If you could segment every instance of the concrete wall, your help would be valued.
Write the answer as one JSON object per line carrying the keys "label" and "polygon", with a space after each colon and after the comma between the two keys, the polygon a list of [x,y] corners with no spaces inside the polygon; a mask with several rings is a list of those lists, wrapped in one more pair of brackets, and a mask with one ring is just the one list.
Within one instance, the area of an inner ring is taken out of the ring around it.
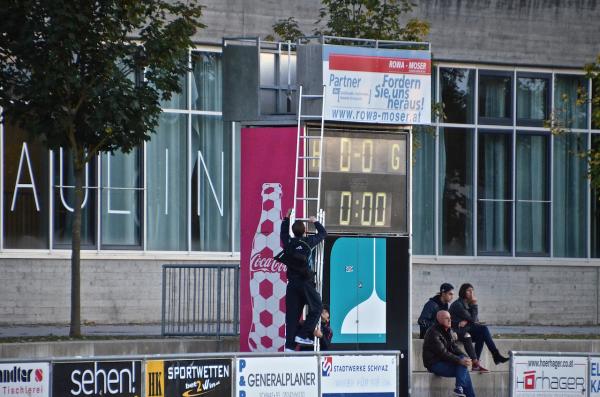
{"label": "concrete wall", "polygon": [[[161,292],[162,280],[161,265],[169,263],[182,263],[182,261],[171,262],[159,260],[92,260],[82,261],[81,270],[81,317],[83,322],[89,322],[109,324],[138,323],[161,323]],[[0,279],[2,283],[0,290],[0,324],[53,324],[68,323],[70,319],[70,264],[69,260],[3,259],[0,263]]]}
{"label": "concrete wall", "polygon": [[[411,16],[431,22],[431,32],[428,39],[431,43],[435,59],[476,62],[579,67],[593,60],[600,51],[600,30],[597,25],[600,15],[600,5],[594,0],[421,0]],[[287,0],[205,0],[206,8],[203,19],[207,27],[196,36],[197,41],[217,43],[224,36],[265,36],[272,33],[272,26],[277,20],[294,15],[304,33],[312,35],[321,5],[320,0],[305,0],[298,2]]]}
{"label": "concrete wall", "polygon": [[[415,263],[413,267],[413,323],[415,323],[424,302],[437,291],[442,282],[450,282],[458,289],[461,283],[468,282],[474,284],[480,304],[481,319],[495,325],[598,325],[599,295],[599,267],[577,267],[522,265],[426,264]],[[85,260],[81,266],[82,321],[109,324],[140,323],[159,323],[161,319],[161,265],[168,262],[159,260]],[[0,324],[57,324],[69,322],[70,304],[70,264],[68,260],[4,259],[0,261],[0,279],[2,283],[0,290]]]}
{"label": "concrete wall", "polygon": [[599,290],[598,278],[600,269],[596,267],[549,265],[551,266],[529,265],[425,264],[415,263],[413,267],[413,321],[416,322],[424,303],[439,290],[439,285],[443,282],[451,282],[456,289],[454,296],[458,297],[458,289],[462,283],[468,282],[474,285],[479,302],[480,319],[491,324],[504,325],[526,324],[533,325],[589,325],[598,324]]}

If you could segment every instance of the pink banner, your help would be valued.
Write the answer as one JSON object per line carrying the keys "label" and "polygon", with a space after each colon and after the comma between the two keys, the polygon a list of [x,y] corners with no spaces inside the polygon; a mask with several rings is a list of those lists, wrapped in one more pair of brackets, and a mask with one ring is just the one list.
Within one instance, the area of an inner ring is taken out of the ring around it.
{"label": "pink banner", "polygon": [[285,266],[272,259],[281,249],[279,233],[281,222],[293,202],[297,128],[291,126],[281,128],[244,128],[241,132],[241,215],[240,336],[240,351],[283,351],[285,340],[285,293],[287,281]]}

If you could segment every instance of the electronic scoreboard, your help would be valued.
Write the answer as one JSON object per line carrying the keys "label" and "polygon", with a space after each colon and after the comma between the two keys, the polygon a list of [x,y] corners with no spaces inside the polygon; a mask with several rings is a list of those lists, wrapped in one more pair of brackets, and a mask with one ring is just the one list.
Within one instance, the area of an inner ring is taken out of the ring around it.
{"label": "electronic scoreboard", "polygon": [[[324,136],[322,144],[321,207],[325,212],[325,224],[329,233],[378,234],[403,235],[408,234],[407,219],[407,158],[407,134],[391,130],[386,132],[361,129],[328,128],[324,130]],[[312,139],[309,144],[307,157],[318,157],[320,147],[318,139]],[[318,160],[308,159],[308,176],[316,176],[318,169]],[[309,192],[317,188],[316,183],[312,182],[308,184]],[[308,133],[313,136],[320,131],[312,129]],[[309,214],[314,212],[309,207]]]}

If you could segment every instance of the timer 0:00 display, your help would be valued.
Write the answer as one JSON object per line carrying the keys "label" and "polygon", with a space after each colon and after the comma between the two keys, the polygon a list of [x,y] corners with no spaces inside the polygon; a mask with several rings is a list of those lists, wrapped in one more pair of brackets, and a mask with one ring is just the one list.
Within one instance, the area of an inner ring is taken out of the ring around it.
{"label": "timer 0:00 display", "polygon": [[391,195],[387,192],[328,191],[325,198],[326,202],[326,215],[328,220],[328,224],[343,226],[357,226],[390,227],[391,215]]}

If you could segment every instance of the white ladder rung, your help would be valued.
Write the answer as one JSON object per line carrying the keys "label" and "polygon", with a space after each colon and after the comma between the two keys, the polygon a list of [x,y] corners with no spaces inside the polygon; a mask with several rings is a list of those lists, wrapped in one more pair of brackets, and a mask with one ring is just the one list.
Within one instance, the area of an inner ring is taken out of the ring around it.
{"label": "white ladder rung", "polygon": [[323,98],[323,95],[319,94],[304,94],[303,93],[302,98],[311,99],[318,99]]}
{"label": "white ladder rung", "polygon": [[318,177],[297,177],[298,180],[317,180],[320,178]]}
{"label": "white ladder rung", "polygon": [[299,117],[303,118],[314,119],[320,119],[323,117],[320,115],[302,115]]}
{"label": "white ladder rung", "polygon": [[299,156],[300,159],[317,160],[321,160],[321,157],[317,156]]}
{"label": "white ladder rung", "polygon": [[319,199],[315,197],[314,197],[298,197],[297,200],[299,200],[308,201],[306,200],[315,201]]}
{"label": "white ladder rung", "polygon": [[306,135],[299,137],[302,139],[321,139],[321,137],[319,136],[313,136]]}

